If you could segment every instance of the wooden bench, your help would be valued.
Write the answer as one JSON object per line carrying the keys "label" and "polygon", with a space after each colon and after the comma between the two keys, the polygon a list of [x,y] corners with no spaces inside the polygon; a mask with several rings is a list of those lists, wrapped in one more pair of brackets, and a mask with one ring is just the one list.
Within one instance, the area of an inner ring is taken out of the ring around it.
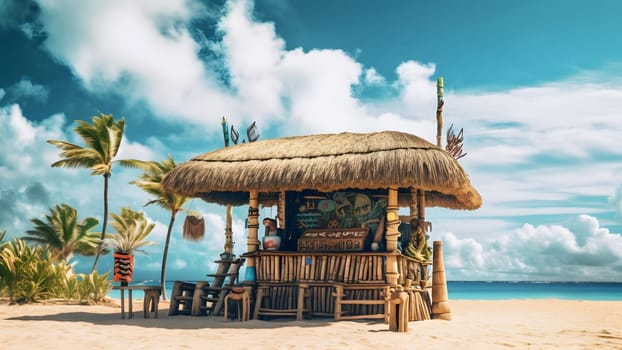
{"label": "wooden bench", "polygon": [[[389,321],[388,314],[389,313],[390,285],[385,283],[362,283],[352,284],[334,283],[333,285],[335,290],[333,295],[335,296],[334,317],[336,321],[343,320],[347,320],[373,318],[383,318],[386,324]],[[383,305],[383,313],[376,312],[353,315],[343,315],[348,312],[343,310],[343,305]]]}
{"label": "wooden bench", "polygon": [[[290,283],[268,282],[258,282],[253,318],[258,319],[262,316],[273,316],[277,317],[288,316],[294,316],[298,320],[302,320],[304,312],[311,318],[311,310],[309,289],[309,285],[305,283]],[[267,303],[264,302],[268,299]]]}

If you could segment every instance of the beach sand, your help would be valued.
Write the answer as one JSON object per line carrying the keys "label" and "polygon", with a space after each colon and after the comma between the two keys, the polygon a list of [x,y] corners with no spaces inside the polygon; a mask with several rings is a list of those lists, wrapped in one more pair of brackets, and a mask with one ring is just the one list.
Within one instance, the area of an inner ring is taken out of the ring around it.
{"label": "beach sand", "polygon": [[143,319],[141,303],[134,303],[135,319],[121,319],[119,304],[86,306],[57,303],[18,305],[0,304],[0,349],[199,349],[454,349],[622,349],[622,302],[549,300],[514,300],[494,301],[450,300],[452,321],[433,320],[409,323],[408,333],[389,332],[387,325],[379,321],[334,321],[328,318],[298,321],[288,319],[270,320],[252,320],[247,322],[227,321],[222,317],[167,316],[168,304],[161,301],[159,318]]}

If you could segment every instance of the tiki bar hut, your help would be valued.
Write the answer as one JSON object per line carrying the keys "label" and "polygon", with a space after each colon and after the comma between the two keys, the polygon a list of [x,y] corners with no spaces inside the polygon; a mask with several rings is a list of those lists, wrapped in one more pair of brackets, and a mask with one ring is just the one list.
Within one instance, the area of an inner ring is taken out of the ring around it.
{"label": "tiki bar hut", "polygon": [[[234,145],[201,155],[181,164],[168,174],[163,181],[164,188],[182,195],[201,198],[207,202],[225,205],[248,205],[248,233],[244,285],[249,294],[254,318],[273,316],[328,316],[336,319],[381,318],[388,322],[390,310],[400,310],[391,304],[398,294],[408,297],[401,304],[408,320],[430,319],[433,309],[428,289],[445,282],[441,254],[439,262],[441,275],[437,278],[435,269],[431,287],[429,271],[433,261],[426,233],[432,227],[425,219],[425,207],[443,207],[453,209],[473,210],[481,207],[482,199],[458,161],[447,151],[415,135],[394,131],[385,132],[324,134],[281,138]],[[278,238],[275,245],[269,237],[259,237],[259,208],[277,205]],[[407,215],[398,215],[399,207],[410,209]]]}

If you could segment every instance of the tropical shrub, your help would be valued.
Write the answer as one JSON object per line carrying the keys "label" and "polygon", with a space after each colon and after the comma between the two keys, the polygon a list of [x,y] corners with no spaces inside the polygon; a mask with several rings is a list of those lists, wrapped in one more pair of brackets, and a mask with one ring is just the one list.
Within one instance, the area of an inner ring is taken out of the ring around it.
{"label": "tropical shrub", "polygon": [[16,239],[6,243],[0,243],[0,294],[7,295],[11,303],[23,303],[34,302],[52,298],[61,298],[67,301],[75,300],[80,302],[89,304],[103,301],[105,297],[112,287],[107,274],[99,276],[96,272],[86,275],[72,273],[72,266],[64,261],[54,262],[48,249],[44,246],[30,247],[24,240]]}
{"label": "tropical shrub", "polygon": [[9,297],[12,302],[29,302],[44,299],[50,296],[53,287],[55,271],[48,251],[43,246],[32,247],[28,246],[24,240],[16,239],[5,245],[0,253],[0,272],[1,276],[4,281]]}
{"label": "tropical shrub", "polygon": [[105,298],[112,288],[112,284],[108,278],[108,272],[100,275],[95,271],[89,274],[85,274],[73,275],[72,280],[77,280],[76,289],[77,294],[75,299],[84,304],[92,304],[104,301]]}

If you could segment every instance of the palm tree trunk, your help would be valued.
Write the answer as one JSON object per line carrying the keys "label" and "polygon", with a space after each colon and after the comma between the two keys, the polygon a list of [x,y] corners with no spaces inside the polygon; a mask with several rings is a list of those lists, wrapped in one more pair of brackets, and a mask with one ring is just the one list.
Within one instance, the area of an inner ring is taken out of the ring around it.
{"label": "palm tree trunk", "polygon": [[[108,194],[109,180],[110,174],[104,174],[105,183],[104,186],[104,214],[102,226],[101,238],[102,242],[105,238],[108,216]],[[98,249],[91,272],[93,272],[97,269],[97,265],[101,251],[102,250]],[[100,249],[102,244],[100,243]]]}
{"label": "palm tree trunk", "polygon": [[167,294],[165,286],[166,280],[166,264],[170,239],[177,212],[171,209],[171,215],[166,238],[163,255],[162,261],[161,274],[161,279],[162,299],[166,301],[166,296]]}

